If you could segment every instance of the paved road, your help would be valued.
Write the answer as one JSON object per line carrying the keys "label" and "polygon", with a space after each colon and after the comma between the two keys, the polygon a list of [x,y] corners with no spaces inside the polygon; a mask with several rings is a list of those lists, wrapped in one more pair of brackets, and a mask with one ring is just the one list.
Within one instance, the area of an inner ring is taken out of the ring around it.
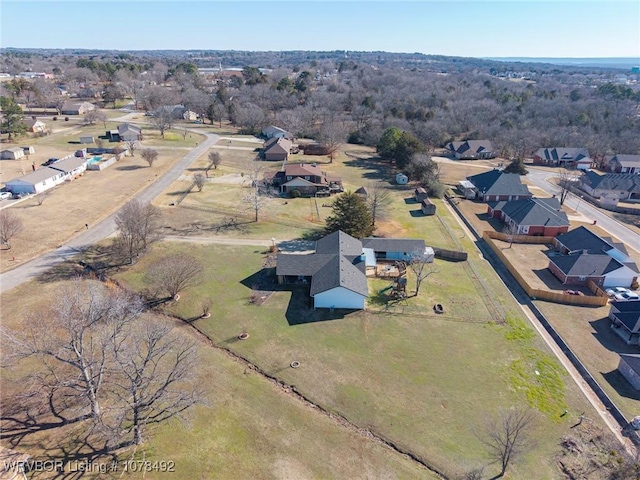
{"label": "paved road", "polygon": [[[628,247],[633,249],[640,253],[640,235],[604,213],[599,209],[588,202],[575,195],[570,193],[566,199],[564,204],[578,212],[592,221],[595,220],[599,226],[624,243]],[[548,180],[559,175],[545,170],[540,170],[533,168],[529,168],[529,173],[527,177],[533,184],[550,194],[559,194],[559,188]]]}
{"label": "paved road", "polygon": [[[116,231],[115,221],[116,213],[65,243],[62,247],[42,255],[14,269],[4,273],[0,277],[0,293],[11,289],[38,276],[54,265],[79,252],[83,249],[96,243],[108,237]],[[219,140],[219,136],[214,134],[204,134],[208,138],[182,157],[177,163],[160,178],[135,197],[143,203],[150,202],[162,192],[186,170],[192,162],[215,144]]]}

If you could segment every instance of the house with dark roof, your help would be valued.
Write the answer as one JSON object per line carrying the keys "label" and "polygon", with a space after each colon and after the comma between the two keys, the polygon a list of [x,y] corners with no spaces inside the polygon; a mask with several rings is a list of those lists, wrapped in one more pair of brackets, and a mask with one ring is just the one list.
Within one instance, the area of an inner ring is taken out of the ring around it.
{"label": "house with dark roof", "polygon": [[582,226],[554,238],[554,245],[558,252],[550,252],[549,257],[549,270],[561,281],[566,284],[583,285],[592,280],[598,285],[605,287],[623,286],[628,288],[638,279],[638,268],[635,262],[629,256],[624,244],[615,241],[609,237],[601,237]]}
{"label": "house with dark roof", "polygon": [[263,156],[265,160],[280,161],[285,161],[287,160],[293,146],[292,140],[282,137],[274,137],[264,142],[263,147]]}
{"label": "house with dark roof", "polygon": [[506,224],[514,227],[518,234],[528,235],[555,236],[568,231],[570,223],[557,198],[538,198],[532,197],[518,200],[504,201],[493,201],[488,203],[488,215],[494,218],[498,218]]}
{"label": "house with dark roof", "polygon": [[364,309],[368,291],[366,272],[366,263],[361,242],[341,231],[337,231],[320,239],[316,243],[315,254],[278,254],[277,259],[276,274],[280,283],[291,282],[301,282],[310,285],[310,295],[314,301],[314,308],[329,308]]}
{"label": "house with dark roof", "polygon": [[633,173],[609,173],[601,175],[593,171],[588,171],[578,179],[578,187],[593,197],[624,200],[640,200],[640,175]]}
{"label": "house with dark roof", "polygon": [[281,193],[290,193],[296,190],[302,195],[309,195],[313,196],[317,193],[329,194],[343,191],[342,182],[340,177],[328,175],[315,164],[303,164],[287,164],[284,170],[277,172],[271,180],[272,184],[280,188]]}
{"label": "house with dark roof", "polygon": [[368,290],[366,273],[368,267],[376,267],[378,260],[410,260],[413,255],[424,255],[433,262],[433,249],[426,246],[422,239],[402,239],[369,237],[359,240],[341,231],[337,231],[324,237],[316,242],[315,253],[309,254],[278,253],[276,271],[279,283],[300,283],[310,285],[310,295],[314,300],[314,308],[331,308],[364,309]]}
{"label": "house with dark roof", "polygon": [[452,142],[448,143],[445,147],[451,155],[460,160],[469,159],[488,159],[495,158],[497,155],[490,141],[486,140],[465,140],[467,141]]}
{"label": "house with dark roof", "polygon": [[513,173],[505,173],[500,170],[495,169],[483,173],[467,177],[467,181],[473,185],[473,189],[475,193],[475,198],[480,199],[486,202],[492,201],[509,200],[515,200],[532,197],[531,193],[526,185],[522,184],[520,175]]}
{"label": "house with dark roof", "polygon": [[265,139],[278,138],[285,138],[289,140],[293,140],[294,136],[289,132],[281,128],[277,127],[273,125],[269,125],[271,126],[266,127],[261,131],[262,135]]}
{"label": "house with dark roof", "polygon": [[605,160],[607,167],[611,172],[618,173],[631,173],[640,175],[640,155],[618,154]]}
{"label": "house with dark roof", "polygon": [[610,303],[610,309],[608,317],[611,321],[611,329],[629,345],[640,345],[640,301],[615,301]]}
{"label": "house with dark roof", "polygon": [[141,127],[128,123],[125,123],[118,125],[116,130],[112,130],[105,132],[110,142],[114,142],[123,141],[127,142],[130,141],[142,140],[143,137]]}
{"label": "house with dark roof", "polygon": [[593,163],[586,148],[554,147],[556,148],[541,148],[534,154],[533,163],[542,165],[557,166],[568,168],[586,169],[590,168]]}
{"label": "house with dark roof", "polygon": [[618,370],[633,387],[633,388],[640,391],[640,354],[619,354],[620,358],[619,363]]}

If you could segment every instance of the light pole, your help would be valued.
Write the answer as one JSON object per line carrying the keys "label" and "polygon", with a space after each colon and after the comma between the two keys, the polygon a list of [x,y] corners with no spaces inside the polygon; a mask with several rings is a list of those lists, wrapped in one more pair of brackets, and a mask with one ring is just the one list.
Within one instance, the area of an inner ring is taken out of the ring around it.
{"label": "light pole", "polygon": [[578,213],[578,209],[580,205],[580,203],[584,197],[581,195],[578,200],[578,203],[576,207],[576,213]]}

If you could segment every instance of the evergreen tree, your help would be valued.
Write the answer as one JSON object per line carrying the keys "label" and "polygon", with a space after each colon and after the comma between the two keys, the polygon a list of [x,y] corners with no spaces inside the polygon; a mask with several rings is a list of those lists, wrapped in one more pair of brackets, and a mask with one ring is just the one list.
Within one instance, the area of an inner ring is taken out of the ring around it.
{"label": "evergreen tree", "polygon": [[361,238],[372,235],[375,228],[372,224],[372,220],[371,211],[365,200],[355,193],[350,192],[346,192],[337,197],[332,206],[332,215],[326,219],[326,229],[327,233],[331,233],[340,230],[356,238]]}
{"label": "evergreen tree", "polygon": [[3,133],[8,133],[8,139],[11,140],[14,135],[19,135],[23,134],[27,131],[27,127],[23,122],[23,112],[19,105],[10,98],[2,96],[0,99],[0,107],[2,111],[2,120],[0,123],[0,131]]}
{"label": "evergreen tree", "polygon": [[520,175],[527,175],[528,171],[525,165],[523,160],[519,158],[515,158],[504,170],[505,173],[516,173]]}

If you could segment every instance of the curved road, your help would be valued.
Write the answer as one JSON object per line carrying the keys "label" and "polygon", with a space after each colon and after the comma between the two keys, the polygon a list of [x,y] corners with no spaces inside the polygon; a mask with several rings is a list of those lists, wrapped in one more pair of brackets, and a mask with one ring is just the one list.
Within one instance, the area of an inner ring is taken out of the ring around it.
{"label": "curved road", "polygon": [[[13,288],[40,275],[52,266],[63,261],[68,257],[79,253],[82,249],[92,245],[106,238],[115,232],[116,228],[115,222],[116,212],[101,222],[90,228],[81,234],[71,239],[62,246],[50,252],[44,254],[22,265],[4,273],[0,277],[0,293],[4,292]],[[209,134],[197,131],[206,136],[206,140],[190,151],[177,162],[160,178],[139,194],[135,198],[144,203],[151,201],[161,193],[187,169],[191,163],[218,141],[220,137],[215,134]]]}
{"label": "curved road", "polygon": [[[588,202],[575,195],[570,193],[565,200],[564,204],[590,219],[597,221],[597,225],[602,228],[622,242],[629,248],[633,249],[640,253],[640,235],[604,213],[599,209]],[[549,182],[549,178],[557,177],[559,175],[545,170],[540,170],[533,168],[529,168],[529,173],[527,177],[533,184],[550,194],[559,194],[559,189],[556,185]]]}

